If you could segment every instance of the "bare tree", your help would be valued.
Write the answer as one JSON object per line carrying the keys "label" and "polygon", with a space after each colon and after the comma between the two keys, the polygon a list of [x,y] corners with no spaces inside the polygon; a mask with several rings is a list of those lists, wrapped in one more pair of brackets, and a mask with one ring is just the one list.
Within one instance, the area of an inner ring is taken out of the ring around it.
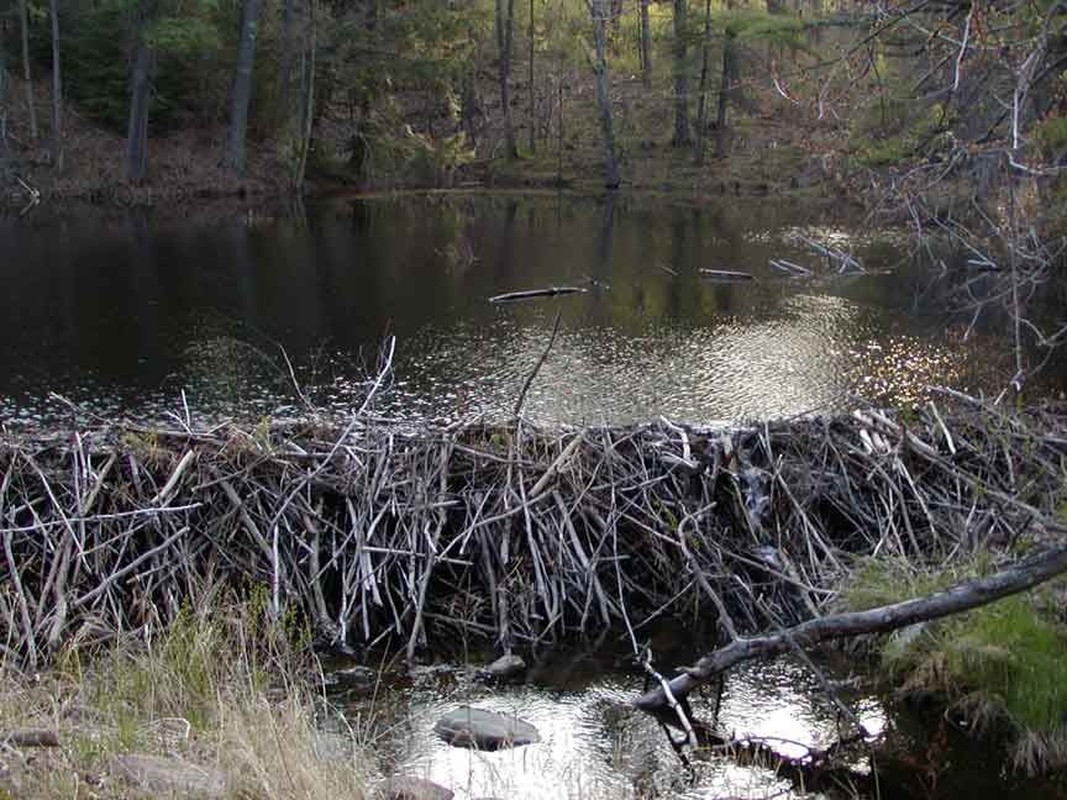
{"label": "bare tree", "polygon": [[498,76],[503,116],[506,157],[510,160],[517,158],[518,154],[514,131],[513,119],[510,102],[509,82],[514,20],[514,0],[495,0],[495,24],[498,49]]}
{"label": "bare tree", "polygon": [[60,63],[60,17],[59,0],[51,0],[52,34],[52,164],[62,171],[63,167],[63,73]]}
{"label": "bare tree", "polygon": [[27,107],[29,118],[31,139],[36,140],[39,134],[36,109],[30,65],[29,49],[27,0],[19,0],[19,7],[22,53],[23,76],[25,87]]}
{"label": "bare tree", "polygon": [[10,153],[7,135],[7,69],[6,52],[3,35],[4,31],[0,28],[0,177],[5,177],[9,165]]}
{"label": "bare tree", "polygon": [[734,78],[736,74],[736,32],[727,25],[724,36],[722,69],[716,121],[717,133],[716,156],[720,158],[725,157],[728,143],[727,119],[729,100],[733,90]]}
{"label": "bare tree", "polygon": [[308,46],[307,69],[303,93],[300,136],[300,148],[298,160],[293,178],[293,190],[298,192],[302,190],[306,171],[307,160],[311,147],[313,127],[315,116],[315,75],[317,64],[317,26],[316,11],[318,0],[308,0]]}
{"label": "bare tree", "polygon": [[294,0],[283,0],[282,9],[282,40],[281,45],[282,49],[279,80],[282,87],[282,113],[286,119],[290,111],[290,94],[292,74],[292,28],[293,6]]}
{"label": "bare tree", "polygon": [[676,147],[690,146],[691,142],[688,117],[687,10],[687,0],[674,0],[673,30],[674,40],[675,123],[672,144]]}
{"label": "bare tree", "polygon": [[58,0],[50,0],[51,31],[52,37],[52,128],[51,151],[53,166],[62,169],[62,80],[60,54],[60,35],[58,9]]}
{"label": "bare tree", "polygon": [[528,71],[529,117],[528,146],[531,154],[535,152],[536,146],[535,138],[536,128],[535,81],[535,0],[529,0],[528,53]]}
{"label": "bare tree", "polygon": [[141,0],[138,9],[136,50],[131,73],[131,87],[126,146],[126,171],[128,179],[135,182],[144,180],[147,169],[147,135],[150,109],[152,73],[154,65],[154,54],[148,34],[148,30],[153,12],[154,0]]}
{"label": "bare tree", "polygon": [[601,128],[605,175],[605,186],[614,189],[620,185],[620,176],[615,144],[607,69],[606,46],[606,26],[610,8],[607,0],[587,0],[592,21],[594,44],[594,61],[593,68],[596,80],[598,108]]}
{"label": "bare tree", "polygon": [[233,89],[231,114],[226,146],[222,161],[223,166],[237,173],[244,172],[246,161],[246,138],[249,106],[251,99],[253,69],[257,31],[261,0],[244,0],[242,16],[237,69]]}
{"label": "bare tree", "polygon": [[651,88],[652,78],[651,33],[650,27],[649,0],[640,0],[640,59],[642,70],[642,80],[645,88]]}
{"label": "bare tree", "polygon": [[704,25],[702,41],[701,68],[698,96],[697,131],[697,150],[696,159],[698,164],[703,164],[707,125],[707,109],[709,68],[711,44],[711,0],[705,0]]}

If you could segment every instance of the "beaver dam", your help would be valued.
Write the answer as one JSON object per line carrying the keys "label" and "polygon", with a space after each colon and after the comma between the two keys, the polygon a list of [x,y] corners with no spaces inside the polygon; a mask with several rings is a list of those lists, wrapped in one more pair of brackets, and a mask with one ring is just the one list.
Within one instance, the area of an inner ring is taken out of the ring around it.
{"label": "beaver dam", "polygon": [[665,420],[642,426],[547,430],[522,422],[510,425],[463,424],[411,430],[357,415],[340,422],[245,428],[228,424],[202,430],[110,427],[37,436],[6,436],[0,446],[3,556],[8,577],[0,594],[0,638],[9,655],[34,664],[66,641],[94,641],[118,631],[168,624],[185,604],[199,604],[223,587],[264,588],[273,614],[299,613],[324,643],[338,647],[399,640],[410,659],[422,646],[460,630],[522,648],[613,625],[639,639],[642,628],[661,615],[715,619],[724,640],[818,617],[833,605],[836,586],[859,557],[898,555],[917,562],[945,562],[986,546],[998,560],[1061,538],[1055,519],[1064,501],[1067,408],[1054,404],[1010,414],[959,396],[905,415],[871,410],[835,417],[781,421],[719,430],[694,428]]}

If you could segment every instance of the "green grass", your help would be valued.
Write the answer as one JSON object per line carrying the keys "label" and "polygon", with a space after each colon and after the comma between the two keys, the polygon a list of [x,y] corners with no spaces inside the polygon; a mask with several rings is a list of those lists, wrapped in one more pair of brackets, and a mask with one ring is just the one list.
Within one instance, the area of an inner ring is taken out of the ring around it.
{"label": "green grass", "polygon": [[1017,595],[970,612],[945,624],[941,632],[939,646],[946,656],[944,664],[952,681],[992,695],[1003,702],[1006,710],[1017,724],[1028,731],[1051,732],[1061,727],[1062,715],[1067,708],[1067,629],[1045,617],[1036,606],[1033,596]]}
{"label": "green grass", "polygon": [[[904,691],[933,692],[971,717],[997,718],[1007,722],[1015,732],[1016,762],[1021,761],[1018,752],[1027,751],[1023,761],[1030,772],[1040,771],[1043,760],[1034,753],[1055,752],[1054,744],[1065,736],[1063,715],[1067,707],[1067,627],[1063,623],[1062,599],[1067,579],[1061,578],[1024,593],[973,610],[886,637],[881,648],[881,659],[893,684]],[[848,609],[861,610],[930,594],[967,579],[990,573],[992,566],[987,554],[947,569],[921,569],[897,559],[870,559],[859,566],[841,594],[841,601]],[[1046,742],[1047,748],[1035,747],[1033,742]]]}

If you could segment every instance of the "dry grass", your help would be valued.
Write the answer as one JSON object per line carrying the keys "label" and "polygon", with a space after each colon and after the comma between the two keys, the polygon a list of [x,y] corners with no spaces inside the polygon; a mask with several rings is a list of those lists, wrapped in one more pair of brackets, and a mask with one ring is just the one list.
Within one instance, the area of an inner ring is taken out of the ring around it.
{"label": "dry grass", "polygon": [[48,749],[0,745],[0,799],[21,798],[159,797],[160,786],[139,786],[124,779],[115,767],[115,758],[132,753],[163,757],[200,769],[218,788],[199,793],[216,797],[265,798],[363,798],[371,776],[352,735],[322,733],[319,723],[327,707],[313,689],[314,663],[246,608],[233,607],[207,614],[184,613],[163,635],[119,641],[97,654],[68,649],[44,675],[26,676],[6,665],[0,668],[0,731],[51,730],[58,734],[59,746]]}

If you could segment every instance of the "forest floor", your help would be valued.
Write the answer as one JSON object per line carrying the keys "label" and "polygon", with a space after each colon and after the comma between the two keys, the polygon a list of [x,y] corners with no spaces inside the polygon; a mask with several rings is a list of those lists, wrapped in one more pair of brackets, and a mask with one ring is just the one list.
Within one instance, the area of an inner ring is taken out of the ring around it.
{"label": "forest floor", "polygon": [[[813,108],[763,91],[748,91],[744,105],[731,112],[724,157],[715,157],[716,130],[707,131],[704,160],[699,164],[694,147],[671,146],[672,98],[668,87],[645,88],[637,76],[619,76],[611,88],[623,189],[691,199],[728,195],[794,194],[799,198],[842,198],[841,189],[850,179],[841,121],[819,119]],[[556,118],[535,120],[534,150],[530,148],[529,115],[516,110],[515,119],[519,158],[503,159],[501,113],[488,74],[481,83],[478,112],[470,125],[443,118],[436,126],[423,112],[424,98],[418,95],[401,98],[405,118],[439,132],[437,137],[415,133],[435,146],[459,128],[470,132],[464,142],[470,149],[456,165],[432,166],[391,163],[370,176],[353,168],[349,150],[353,127],[344,110],[331,107],[320,121],[308,168],[311,193],[437,188],[498,189],[551,188],[602,192],[603,159],[590,73],[573,68],[565,73],[564,117],[541,96],[542,116],[554,113]],[[126,206],[175,204],[212,197],[277,197],[290,192],[290,166],[284,145],[275,138],[250,135],[247,170],[240,177],[217,165],[226,133],[222,124],[152,134],[149,141],[149,173],[146,182],[133,185],[124,176],[124,135],[101,126],[69,103],[65,113],[64,145],[59,169],[52,158],[46,119],[37,141],[30,140],[26,108],[12,102],[6,121],[12,168],[1,198],[11,207],[29,202],[35,189],[42,201],[77,200]],[[34,88],[42,110],[48,104],[48,86],[40,82]],[[523,98],[528,86],[518,77],[513,86],[516,98]],[[851,192],[849,201],[867,205],[862,193]],[[10,96],[22,97],[18,79],[14,79]],[[694,96],[689,115],[697,115]]]}

